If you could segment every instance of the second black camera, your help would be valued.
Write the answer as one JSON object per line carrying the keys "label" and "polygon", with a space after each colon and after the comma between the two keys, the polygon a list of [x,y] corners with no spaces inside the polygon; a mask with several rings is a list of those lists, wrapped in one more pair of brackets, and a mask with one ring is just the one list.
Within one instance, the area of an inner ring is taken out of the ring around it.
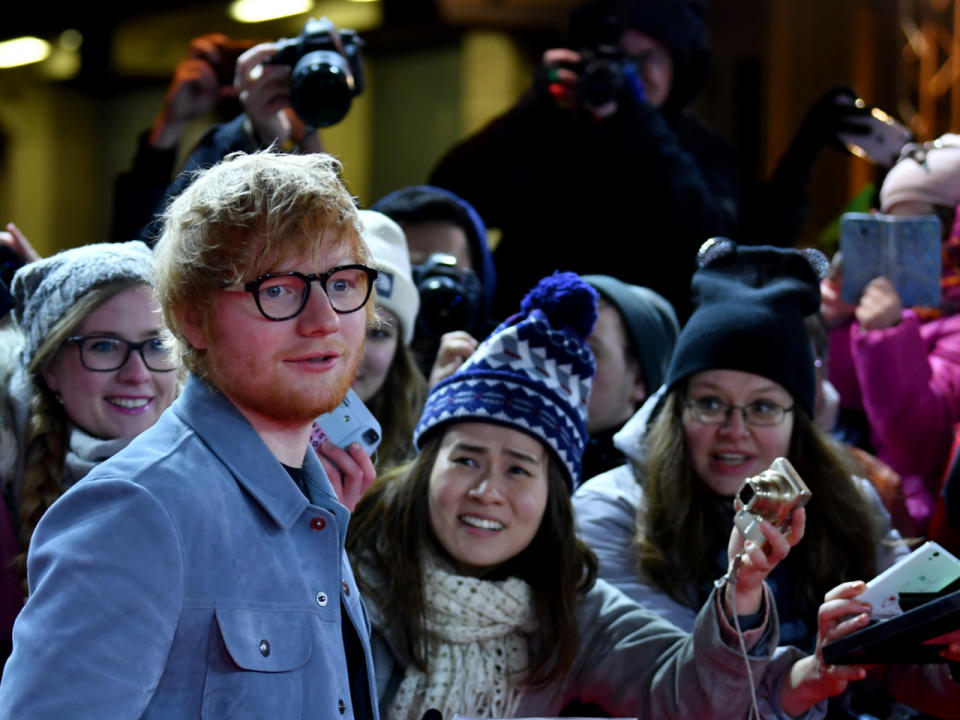
{"label": "second black camera", "polygon": [[419,292],[421,304],[417,322],[418,328],[431,338],[438,338],[445,333],[457,330],[464,330],[474,335],[483,334],[483,289],[479,278],[472,270],[458,267],[453,256],[441,253],[432,253],[424,263],[413,268],[414,282]]}

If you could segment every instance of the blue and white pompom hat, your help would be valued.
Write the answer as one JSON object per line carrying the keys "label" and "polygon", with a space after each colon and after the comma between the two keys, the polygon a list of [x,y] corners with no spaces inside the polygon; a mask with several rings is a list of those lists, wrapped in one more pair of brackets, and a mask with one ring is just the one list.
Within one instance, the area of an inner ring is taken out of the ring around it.
{"label": "blue and white pompom hat", "polygon": [[456,373],[433,387],[413,437],[418,449],[435,432],[455,422],[490,422],[523,431],[544,443],[559,461],[567,476],[572,491],[581,481],[581,459],[588,437],[586,429],[587,408],[595,365],[593,355],[586,342],[596,320],[597,292],[574,273],[554,273],[537,284],[522,301],[521,310],[498,326]]}

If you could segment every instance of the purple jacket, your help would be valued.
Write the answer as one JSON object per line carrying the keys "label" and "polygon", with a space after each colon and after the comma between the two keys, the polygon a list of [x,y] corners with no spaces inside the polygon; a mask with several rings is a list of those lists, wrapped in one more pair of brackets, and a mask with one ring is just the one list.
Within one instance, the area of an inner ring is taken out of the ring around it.
{"label": "purple jacket", "polygon": [[907,509],[916,526],[913,531],[924,533],[933,511],[941,477],[947,462],[953,435],[953,425],[960,420],[960,314],[922,322],[912,310],[905,310],[898,325],[889,329],[861,332],[857,322],[831,330],[829,377],[841,395],[841,407],[865,411],[870,427],[871,437],[877,456],[900,474]]}

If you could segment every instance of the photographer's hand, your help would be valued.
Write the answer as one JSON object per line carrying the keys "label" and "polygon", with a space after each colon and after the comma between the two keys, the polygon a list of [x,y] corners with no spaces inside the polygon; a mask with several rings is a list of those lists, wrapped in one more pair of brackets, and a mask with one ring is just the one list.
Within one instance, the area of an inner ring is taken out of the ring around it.
{"label": "photographer's hand", "polygon": [[0,231],[0,244],[5,245],[15,252],[26,263],[40,259],[40,255],[33,247],[21,230],[14,223],[8,222],[4,231]]}
{"label": "photographer's hand", "polygon": [[282,145],[292,138],[294,128],[290,118],[294,115],[290,107],[289,82],[291,68],[283,65],[263,64],[275,55],[277,50],[274,42],[260,43],[239,56],[237,62],[234,85],[261,147],[266,147],[275,142]]}
{"label": "photographer's hand", "polygon": [[[793,510],[790,527],[784,533],[765,521],[759,526],[767,541],[762,548],[751,541],[744,542],[743,537],[737,527],[733,528],[728,545],[728,554],[731,575],[735,572],[736,576],[724,585],[724,609],[730,615],[751,615],[759,612],[762,602],[764,580],[774,568],[802,538],[805,530],[805,509],[800,507]],[[739,557],[739,568],[734,568]]]}
{"label": "photographer's hand", "polygon": [[581,54],[566,48],[555,48],[545,51],[539,72],[540,79],[546,91],[558,107],[569,109],[576,107],[578,100],[577,94],[578,74],[574,69],[581,61]]}
{"label": "photographer's hand", "polygon": [[275,142],[285,149],[297,144],[304,152],[324,152],[323,145],[316,129],[307,126],[296,114],[290,104],[290,66],[263,64],[277,53],[276,43],[269,42],[257,45],[245,52],[238,58],[234,84],[260,147],[266,147]]}
{"label": "photographer's hand", "polygon": [[163,103],[151,129],[149,144],[159,150],[167,150],[176,146],[187,124],[209,112],[219,98],[234,95],[233,86],[220,86],[216,70],[221,58],[221,46],[229,40],[222,34],[212,33],[195,38],[191,41],[187,57],[177,65],[165,95]]}

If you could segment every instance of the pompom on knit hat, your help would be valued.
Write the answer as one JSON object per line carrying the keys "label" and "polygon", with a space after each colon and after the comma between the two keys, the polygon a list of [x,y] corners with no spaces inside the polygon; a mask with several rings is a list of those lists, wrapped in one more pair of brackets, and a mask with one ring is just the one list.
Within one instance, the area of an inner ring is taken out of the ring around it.
{"label": "pompom on knit hat", "polygon": [[960,201],[960,134],[946,134],[934,141],[925,143],[909,143],[903,148],[899,159],[886,175],[879,193],[881,212],[887,213],[898,204],[915,202],[955,208]]}
{"label": "pompom on knit hat", "polygon": [[24,344],[20,358],[22,369],[28,369],[38,350],[53,328],[75,303],[91,291],[116,282],[129,281],[150,285],[152,254],[148,246],[138,240],[122,243],[97,243],[66,250],[22,266],[15,274],[11,289],[16,302],[13,312],[14,321],[24,335]]}
{"label": "pompom on knit hat", "polygon": [[616,309],[624,324],[633,356],[638,359],[643,375],[643,380],[650,393],[663,384],[667,369],[679,332],[679,323],[672,304],[656,292],[648,288],[626,283],[614,277],[605,275],[586,275],[582,278],[593,287]]}
{"label": "pompom on knit hat", "polygon": [[522,301],[521,310],[498,326],[456,373],[434,386],[427,398],[423,412],[414,434],[414,441],[420,449],[426,439],[450,424],[460,422],[486,422],[503,425],[526,433],[541,441],[556,458],[564,471],[572,492],[581,480],[581,457],[588,438],[586,427],[587,408],[595,365],[593,356],[586,342],[596,320],[596,291],[574,273],[555,273],[539,282]]}
{"label": "pompom on knit hat", "polygon": [[406,236],[398,224],[382,213],[370,210],[359,210],[359,216],[364,228],[362,236],[370,251],[374,265],[379,272],[375,284],[377,292],[377,305],[392,311],[400,321],[402,336],[405,344],[409,344],[413,336],[420,304],[419,295],[413,281]]}
{"label": "pompom on knit hat", "polygon": [[797,250],[763,246],[739,246],[727,239],[715,238],[706,242],[698,255],[698,268],[693,277],[692,290],[699,303],[680,334],[667,375],[666,384],[668,392],[694,373],[714,369],[740,370],[773,380],[785,388],[809,416],[813,417],[816,390],[813,352],[803,319],[818,311],[820,304],[819,281],[828,267],[827,259],[816,249]]}

